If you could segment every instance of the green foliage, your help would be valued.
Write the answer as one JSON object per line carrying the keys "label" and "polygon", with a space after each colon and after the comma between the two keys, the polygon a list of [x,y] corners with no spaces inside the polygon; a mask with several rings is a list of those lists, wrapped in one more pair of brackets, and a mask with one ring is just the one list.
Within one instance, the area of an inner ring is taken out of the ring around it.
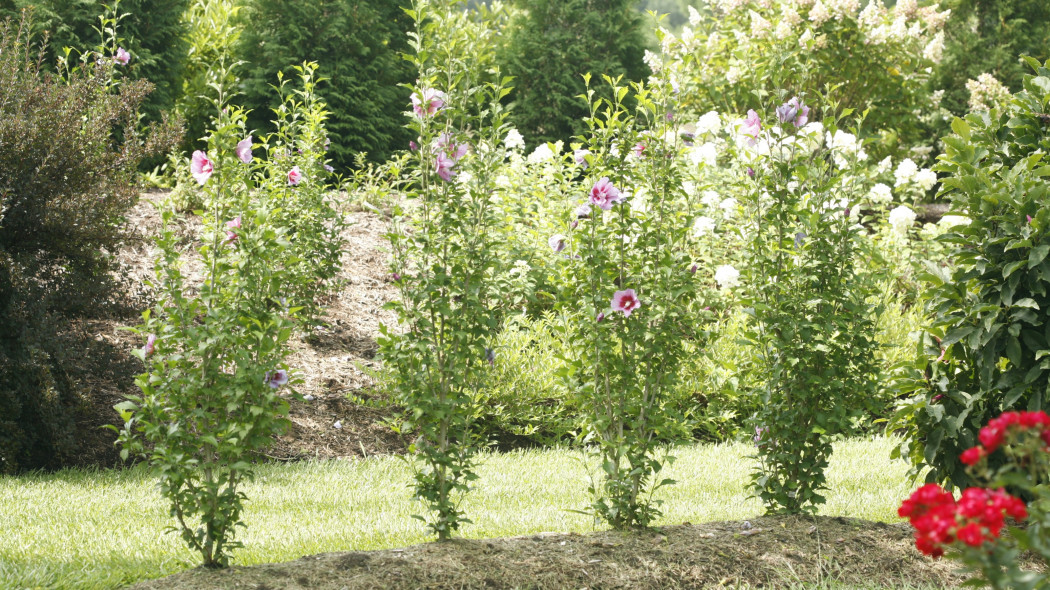
{"label": "green foliage", "polygon": [[711,109],[739,113],[765,106],[780,88],[779,80],[790,80],[794,94],[806,94],[813,103],[833,100],[858,112],[870,109],[865,126],[881,135],[878,142],[868,146],[877,158],[929,142],[928,124],[933,110],[927,72],[939,57],[934,49],[943,41],[941,14],[932,6],[909,14],[897,9],[887,10],[882,0],[865,1],[850,7],[848,2],[772,3],[753,1],[717,3],[723,6],[694,16],[694,27],[685,29],[679,37],[668,35],[662,40],[663,51],[670,60],[661,67],[671,68],[681,84],[681,107],[701,113]]}
{"label": "green foliage", "polygon": [[[175,113],[186,121],[187,129],[182,148],[184,153],[206,148],[206,136],[211,119],[216,86],[226,88],[234,87],[236,80],[235,71],[229,67],[235,62],[234,52],[242,30],[239,18],[242,8],[242,0],[194,0],[183,15],[184,27],[188,47],[181,90],[174,106]],[[179,154],[174,157],[184,162],[183,155]],[[225,75],[226,79],[217,79],[221,75]],[[169,161],[169,168],[175,164]]]}
{"label": "green foliage", "polygon": [[462,58],[473,50],[467,32],[447,25],[457,19],[455,3],[421,1],[409,12],[418,26],[411,43],[414,55],[408,58],[419,70],[419,81],[412,91],[414,114],[410,127],[420,142],[410,161],[410,179],[405,195],[416,202],[409,210],[395,209],[394,227],[388,235],[392,250],[392,270],[401,298],[388,305],[398,313],[400,328],[382,326],[379,342],[382,359],[394,370],[390,381],[407,414],[406,427],[421,433],[410,449],[418,457],[414,494],[431,512],[430,519],[417,515],[441,540],[448,539],[466,520],[457,499],[476,477],[473,470],[475,448],[470,405],[492,358],[492,344],[497,326],[491,276],[495,261],[494,209],[495,171],[505,155],[498,145],[505,131],[500,101],[507,91],[499,84],[484,84],[473,77],[470,64]]}
{"label": "green foliage", "polygon": [[108,299],[106,273],[124,234],[121,217],[137,200],[136,167],[143,158],[169,148],[176,139],[176,128],[155,127],[140,137],[135,131],[139,108],[150,89],[143,81],[112,87],[113,63],[106,59],[70,73],[66,80],[41,71],[37,50],[30,37],[30,20],[0,26],[0,222],[0,471],[58,467],[74,457],[80,440],[72,426],[80,397],[71,376],[77,366],[62,341],[72,316],[97,309]]}
{"label": "green foliage", "polygon": [[330,113],[317,93],[316,63],[308,62],[294,68],[299,76],[302,88],[291,90],[281,76],[277,89],[283,101],[275,111],[275,132],[263,138],[263,146],[268,156],[262,164],[258,186],[280,205],[283,225],[288,231],[289,254],[284,267],[288,274],[282,289],[282,296],[292,307],[300,307],[299,320],[307,324],[318,323],[321,312],[320,299],[334,290],[344,243],[341,233],[346,226],[344,218],[327,195],[329,174],[325,158],[329,142],[326,126]]}
{"label": "green foliage", "polygon": [[236,58],[245,61],[242,72],[244,96],[241,103],[250,110],[249,127],[265,134],[273,130],[269,123],[269,110],[278,106],[270,87],[280,71],[288,73],[293,64],[312,61],[320,63],[320,72],[329,82],[316,90],[332,112],[328,125],[332,138],[331,158],[337,168],[353,166],[355,153],[367,152],[374,161],[384,161],[393,151],[403,149],[411,138],[403,125],[403,114],[409,93],[402,85],[414,79],[411,64],[401,59],[398,53],[408,51],[407,31],[412,23],[396,0],[369,1],[361,0],[327,0],[316,2],[302,2],[298,0],[247,0],[243,14],[245,26],[235,52]]}
{"label": "green foliage", "polygon": [[[851,217],[850,204],[857,201],[855,149],[839,150],[834,147],[810,149],[806,134],[786,120],[782,137],[771,131],[761,132],[760,141],[769,141],[770,158],[756,160],[754,178],[748,181],[748,225],[754,229],[748,244],[748,289],[742,300],[755,319],[748,334],[766,376],[754,422],[759,465],[752,477],[752,487],[770,513],[813,512],[822,503],[832,436],[850,432],[855,419],[870,404],[875,390],[874,327],[868,301],[870,287],[857,275],[854,263],[857,227]],[[834,134],[838,123],[831,113],[824,113],[824,123]],[[835,155],[846,160],[836,167]]]}
{"label": "green foliage", "polygon": [[582,75],[590,73],[616,77],[623,76],[630,81],[642,81],[648,73],[642,60],[644,44],[640,26],[641,17],[634,9],[634,0],[518,0],[515,5],[519,10],[510,20],[506,43],[499,61],[514,80],[512,123],[523,133],[529,145],[565,140],[586,130],[582,121],[588,114],[587,108],[578,98],[586,91]]}
{"label": "green foliage", "polygon": [[674,481],[658,476],[673,457],[659,455],[655,443],[675,425],[667,404],[686,353],[685,343],[696,340],[698,284],[686,246],[690,224],[680,173],[674,162],[681,146],[677,139],[664,141],[672,124],[667,116],[673,100],[670,80],[663,79],[650,86],[636,85],[637,118],[628,115],[623,102],[629,90],[606,76],[612,100],[600,99],[588,88],[589,115],[584,162],[588,167],[577,193],[590,192],[591,197],[577,208],[567,204],[562,213],[567,235],[551,238],[556,250],[564,249],[556,310],[567,318],[560,337],[571,343],[562,373],[568,387],[582,400],[586,440],[594,445],[604,474],[603,483],[592,482],[593,514],[616,528],[647,527],[661,514],[652,492]]}
{"label": "green foliage", "polygon": [[131,55],[131,60],[125,69],[127,78],[145,78],[154,84],[155,89],[143,103],[142,111],[148,121],[160,121],[162,111],[170,110],[181,93],[183,70],[187,55],[186,32],[183,14],[192,0],[118,0],[114,2],[102,2],[98,0],[14,0],[19,7],[33,7],[37,20],[33,30],[49,32],[49,44],[44,62],[52,64],[63,55],[63,48],[68,47],[79,53],[86,52],[97,45],[100,37],[98,15],[103,13],[107,7],[119,7],[119,11],[127,16],[120,21],[120,35],[128,44],[124,47]]}
{"label": "green foliage", "polygon": [[1012,92],[1021,90],[1023,77],[1028,70],[1017,56],[1024,55],[1043,60],[1050,57],[1050,4],[1042,0],[949,0],[942,3],[953,11],[945,29],[946,35],[944,59],[934,71],[931,81],[931,87],[945,90],[942,104],[955,115],[964,116],[969,110],[966,83],[984,73],[991,73]]}
{"label": "green foliage", "polygon": [[1024,89],[1003,108],[953,121],[954,135],[944,139],[945,147],[938,169],[951,175],[943,181],[942,194],[951,198],[952,212],[971,219],[940,238],[952,248],[952,267],[930,266],[925,277],[926,304],[934,316],[929,332],[922,337],[916,361],[901,369],[900,392],[914,396],[896,414],[893,425],[909,434],[900,451],[918,468],[929,465],[927,480],[965,487],[974,482],[958,462],[959,453],[975,443],[977,430],[993,416],[1014,408],[1037,410],[1045,407],[1050,379],[1050,346],[1047,339],[1050,273],[1050,211],[1046,207],[1048,166],[1043,160],[1050,143],[1047,133],[1047,105],[1050,101],[1050,66],[1029,61],[1037,75],[1025,77]]}

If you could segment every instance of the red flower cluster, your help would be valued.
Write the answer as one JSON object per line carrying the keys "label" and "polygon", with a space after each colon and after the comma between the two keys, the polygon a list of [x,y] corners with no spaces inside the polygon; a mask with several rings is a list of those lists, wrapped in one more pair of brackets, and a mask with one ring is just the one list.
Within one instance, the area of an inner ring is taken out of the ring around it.
{"label": "red flower cluster", "polygon": [[980,430],[978,437],[982,444],[966,450],[960,456],[960,460],[967,465],[973,465],[977,463],[984,457],[998,449],[1004,442],[1007,434],[1012,428],[1018,430],[1037,430],[1044,443],[1050,446],[1050,417],[1044,411],[1030,412],[1026,411],[1020,412],[1011,411],[1002,413],[999,417],[990,420],[988,424]]}
{"label": "red flower cluster", "polygon": [[1024,502],[1000,489],[994,491],[981,488],[968,488],[957,502],[953,495],[936,484],[931,483],[921,487],[902,503],[897,513],[903,518],[907,518],[915,528],[916,547],[923,553],[936,558],[942,556],[946,546],[958,540],[973,548],[998,538],[1004,525],[1005,515],[1019,521],[1028,517]]}

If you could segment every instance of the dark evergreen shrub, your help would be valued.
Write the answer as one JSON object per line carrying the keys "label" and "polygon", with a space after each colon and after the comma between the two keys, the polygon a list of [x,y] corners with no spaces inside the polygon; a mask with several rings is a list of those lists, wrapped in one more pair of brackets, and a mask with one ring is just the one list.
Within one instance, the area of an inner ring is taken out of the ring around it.
{"label": "dark evergreen shrub", "polygon": [[385,160],[393,150],[404,148],[410,139],[403,114],[409,107],[409,90],[398,86],[413,81],[414,73],[409,64],[398,55],[408,49],[406,32],[412,23],[401,7],[403,0],[320,0],[313,2],[294,0],[248,0],[245,12],[245,29],[241,36],[237,57],[247,62],[240,71],[243,81],[245,107],[251,109],[248,125],[264,134],[272,131],[273,108],[279,106],[280,98],[272,87],[278,80],[278,72],[294,76],[293,66],[309,61],[319,62],[318,75],[328,80],[318,86],[318,93],[332,113],[326,124],[332,144],[329,156],[338,168],[353,166],[355,153],[365,152],[375,161]]}
{"label": "dark evergreen shrub", "polygon": [[104,289],[112,256],[123,237],[122,217],[138,198],[136,167],[144,157],[165,151],[173,145],[177,135],[171,126],[153,126],[144,137],[136,133],[139,109],[151,86],[145,81],[125,83],[112,92],[108,84],[113,64],[103,60],[86,71],[73,72],[68,81],[42,70],[42,52],[28,42],[30,23],[9,21],[0,27],[0,472],[59,467],[75,456],[81,435],[74,430],[80,399],[73,373],[83,351],[68,347],[65,333],[72,318],[97,308],[108,297]]}
{"label": "dark evergreen shrub", "polygon": [[640,81],[650,74],[643,61],[644,43],[640,25],[642,18],[636,9],[634,0],[517,0],[516,6],[521,10],[510,22],[508,40],[501,58],[505,73],[513,77],[511,99],[515,104],[511,121],[524,136],[530,148],[539,142],[563,140],[583,131],[583,118],[588,114],[587,103],[578,97],[586,92],[582,74],[593,73],[597,88],[608,87],[600,82],[603,74],[613,77],[624,75],[627,80]]}

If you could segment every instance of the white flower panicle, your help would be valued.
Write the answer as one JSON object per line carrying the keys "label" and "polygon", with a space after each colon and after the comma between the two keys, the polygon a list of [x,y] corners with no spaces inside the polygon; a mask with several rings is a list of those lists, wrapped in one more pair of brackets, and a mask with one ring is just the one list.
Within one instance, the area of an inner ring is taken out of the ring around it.
{"label": "white flower panicle", "polygon": [[942,31],[937,33],[931,41],[925,46],[923,53],[924,58],[938,64],[942,61],[945,44],[944,43],[944,33]]}
{"label": "white flower panicle", "polygon": [[726,290],[734,288],[740,285],[740,272],[734,267],[730,265],[721,265],[716,270],[714,277],[720,288]]}
{"label": "white flower panicle", "polygon": [[928,191],[936,185],[938,180],[936,172],[928,168],[924,168],[916,173],[913,178],[914,183],[920,187],[924,191]]}
{"label": "white flower panicle", "polygon": [[511,128],[508,132],[503,141],[505,147],[509,150],[524,150],[525,144],[523,137],[518,130]]}
{"label": "white flower panicle", "polygon": [[710,111],[700,117],[696,124],[696,133],[699,134],[717,133],[721,128],[722,123],[719,113],[715,111]]}
{"label": "white flower panicle", "polygon": [[1010,96],[1009,90],[989,73],[980,74],[977,80],[968,80],[965,87],[970,93],[969,104],[971,111],[987,111],[1004,103]]}
{"label": "white flower panicle", "polygon": [[894,232],[900,235],[907,235],[908,231],[914,223],[917,217],[916,213],[911,209],[905,205],[901,205],[890,211],[888,220]]}
{"label": "white flower panicle", "polygon": [[706,216],[700,216],[694,221],[693,228],[694,237],[700,238],[708,234],[713,233],[717,226],[717,222],[713,218]]}
{"label": "white flower panicle", "polygon": [[754,38],[759,39],[766,38],[772,27],[771,23],[760,14],[754,10],[750,10],[749,13],[751,24],[751,33]]}
{"label": "white flower panicle", "polygon": [[819,27],[824,23],[831,18],[831,14],[821,0],[816,0],[809,12],[808,19],[815,24],[814,26]]}
{"label": "white flower panicle", "polygon": [[914,161],[909,158],[904,158],[897,167],[894,173],[895,179],[895,186],[899,187],[908,183],[911,182],[918,171],[918,168]]}
{"label": "white flower panicle", "polygon": [[869,199],[872,204],[885,206],[892,202],[893,197],[892,190],[888,185],[881,183],[876,183],[871,189],[869,193]]}

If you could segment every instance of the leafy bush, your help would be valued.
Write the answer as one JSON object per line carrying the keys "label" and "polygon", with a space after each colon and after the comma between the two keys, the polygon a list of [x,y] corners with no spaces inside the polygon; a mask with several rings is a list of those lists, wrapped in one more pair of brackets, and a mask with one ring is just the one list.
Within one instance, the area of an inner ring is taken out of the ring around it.
{"label": "leafy bush", "polygon": [[144,137],[135,132],[139,108],[151,88],[145,81],[126,84],[110,94],[114,62],[107,57],[63,79],[42,71],[41,56],[29,37],[30,20],[0,26],[0,228],[0,471],[60,467],[77,449],[79,437],[72,426],[80,399],[66,363],[72,351],[63,351],[61,335],[72,315],[96,310],[107,298],[105,274],[124,235],[121,218],[137,199],[136,168],[144,157],[167,149],[177,137],[175,127],[156,127]]}
{"label": "leafy bush", "polygon": [[592,443],[604,473],[604,482],[591,485],[593,514],[616,528],[647,527],[660,513],[651,493],[672,480],[658,478],[662,468],[674,458],[660,456],[655,445],[677,424],[669,404],[689,342],[695,342],[705,314],[698,309],[699,293],[697,272],[687,247],[691,227],[680,169],[674,164],[682,145],[667,114],[673,107],[673,87],[667,78],[635,87],[636,117],[629,115],[623,102],[630,89],[605,76],[613,100],[598,99],[588,87],[589,129],[580,158],[587,167],[577,194],[590,195],[579,202],[564,205],[561,217],[565,233],[550,237],[550,247],[564,257],[559,261],[560,285],[556,310],[568,319],[559,336],[571,343],[562,372],[567,385],[581,401],[587,443]]}
{"label": "leafy bush", "polygon": [[112,10],[126,15],[119,23],[121,37],[127,44],[124,48],[130,53],[131,59],[126,69],[128,78],[145,78],[154,84],[154,91],[143,101],[142,110],[148,121],[160,121],[162,111],[170,110],[181,92],[183,71],[188,49],[185,41],[186,25],[182,16],[192,0],[116,0],[111,3],[94,0],[14,0],[19,7],[32,7],[35,12],[35,29],[49,31],[49,46],[45,62],[52,65],[62,54],[62,48],[69,47],[80,53],[87,52],[99,43],[99,16],[108,4]]}
{"label": "leafy bush", "polygon": [[235,52],[237,58],[246,62],[242,71],[244,94],[242,104],[250,110],[249,127],[265,134],[273,130],[269,123],[271,110],[279,106],[270,89],[279,72],[288,72],[294,64],[311,61],[320,63],[319,73],[329,82],[316,90],[333,114],[327,124],[332,136],[331,157],[336,168],[353,166],[355,154],[366,151],[375,162],[385,160],[394,150],[403,149],[411,138],[403,125],[403,112],[408,100],[408,91],[401,86],[414,80],[411,64],[401,59],[398,52],[409,52],[407,32],[412,24],[397,0],[368,1],[360,0],[329,0],[305,3],[298,0],[248,0],[243,15],[245,27]]}
{"label": "leafy bush", "polygon": [[524,134],[530,148],[539,143],[566,140],[585,131],[582,121],[589,113],[578,97],[586,92],[582,75],[590,73],[641,81],[647,74],[642,59],[644,49],[640,26],[640,16],[634,9],[634,0],[613,0],[597,3],[586,0],[519,0],[514,4],[518,9],[509,22],[506,44],[499,60],[507,74],[514,78],[514,90],[510,96],[515,105],[510,121]]}
{"label": "leafy bush", "polygon": [[[870,404],[875,387],[873,314],[867,302],[870,292],[854,266],[858,227],[853,216],[859,196],[853,169],[857,166],[858,144],[841,147],[832,142],[825,148],[805,123],[812,110],[794,97],[767,116],[769,121],[779,120],[780,126],[762,125],[758,114],[751,110],[741,132],[752,138],[741,145],[746,150],[754,140],[754,168],[740,177],[750,190],[745,198],[751,230],[743,301],[755,318],[748,335],[767,378],[760,393],[760,405],[754,420],[759,466],[752,475],[752,488],[770,512],[804,513],[824,502],[825,471],[831,450],[831,436],[851,432],[855,418]],[[831,137],[841,132],[832,111],[822,117]]]}
{"label": "leafy bush", "polygon": [[419,205],[395,211],[395,225],[390,234],[393,274],[400,293],[399,300],[389,304],[398,314],[400,329],[381,325],[380,351],[385,362],[394,370],[390,381],[407,413],[406,428],[418,428],[420,436],[410,448],[418,457],[414,488],[417,497],[431,513],[430,517],[418,516],[441,540],[448,539],[466,520],[458,498],[476,477],[473,471],[475,445],[470,404],[494,355],[492,347],[497,324],[494,308],[498,294],[493,288],[495,212],[491,205],[497,188],[494,174],[505,155],[498,145],[505,131],[500,100],[506,93],[501,85],[480,82],[460,57],[472,51],[468,32],[447,25],[457,17],[455,2],[423,1],[416,2],[410,13],[418,26],[412,42],[419,80],[412,93],[413,120],[410,127],[420,140],[408,166],[411,177],[405,194]]}
{"label": "leafy bush", "polygon": [[953,11],[945,27],[946,38],[943,61],[936,67],[931,78],[931,87],[944,90],[942,105],[957,116],[963,116],[969,111],[966,81],[978,79],[981,74],[990,73],[1013,92],[1020,91],[1027,68],[1016,56],[1026,55],[1039,60],[1050,58],[1050,4],[1042,0],[950,0],[943,3]]}
{"label": "leafy bush", "polygon": [[900,391],[914,396],[897,412],[893,425],[908,434],[899,452],[911,460],[917,469],[929,465],[927,480],[963,487],[974,484],[957,459],[961,451],[976,444],[975,434],[992,416],[1014,408],[1042,409],[1047,403],[1046,393],[1050,383],[1050,344],[1047,339],[1050,273],[1050,211],[1045,207],[1048,191],[1046,180],[1050,169],[1043,160],[1050,145],[1045,107],[1050,100],[1050,65],[1028,60],[1037,73],[1024,79],[1024,89],[1004,107],[953,121],[954,135],[944,139],[945,147],[938,169],[951,175],[944,179],[941,193],[951,198],[951,213],[969,219],[940,238],[951,247],[952,267],[929,266],[926,276],[926,305],[934,315],[931,327],[920,343],[920,357],[901,375]]}
{"label": "leafy bush", "polygon": [[[240,14],[243,7],[241,0],[194,0],[183,15],[187,47],[185,69],[181,88],[173,110],[186,121],[187,131],[182,145],[184,154],[197,149],[206,149],[206,136],[212,119],[216,87],[231,88],[236,84],[235,69],[235,50],[241,34]],[[170,161],[168,174],[175,174],[176,161]],[[185,162],[183,155],[177,154],[174,160]]]}
{"label": "leafy bush", "polygon": [[918,10],[915,2],[901,2],[891,11],[879,0],[863,3],[843,1],[770,3],[751,0],[715,0],[710,13],[690,12],[690,24],[678,37],[668,34],[662,38],[663,53],[670,59],[662,66],[649,55],[650,64],[671,69],[681,86],[682,107],[700,113],[712,108],[737,113],[759,108],[775,98],[779,81],[789,71],[794,94],[808,96],[813,103],[833,100],[858,112],[871,108],[865,124],[869,130],[881,133],[878,143],[869,147],[879,158],[929,142],[928,126],[935,111],[928,82],[928,68],[941,59],[944,41],[941,29],[948,14],[930,6]]}

